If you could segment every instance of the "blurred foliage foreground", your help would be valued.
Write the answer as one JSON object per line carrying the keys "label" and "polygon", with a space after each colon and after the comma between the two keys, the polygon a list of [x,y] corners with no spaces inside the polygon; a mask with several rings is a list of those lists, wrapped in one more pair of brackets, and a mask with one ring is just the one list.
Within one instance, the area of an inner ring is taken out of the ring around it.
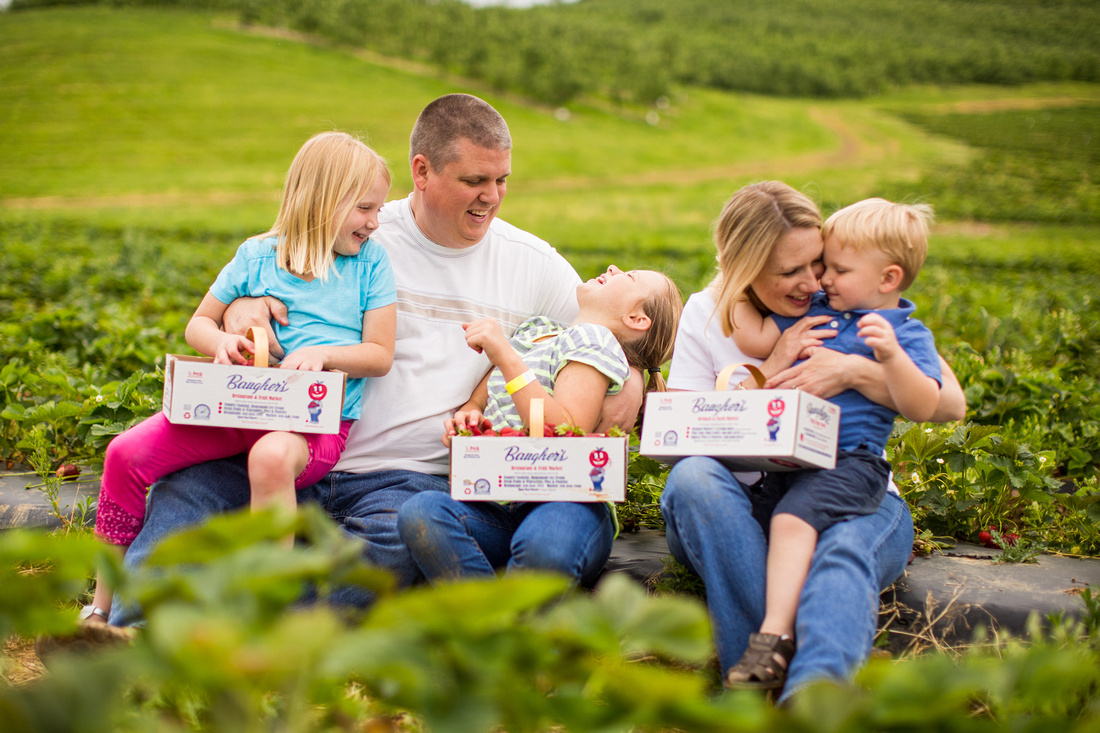
{"label": "blurred foliage foreground", "polygon": [[[48,658],[49,674],[25,685],[0,687],[0,720],[5,730],[68,731],[222,730],[227,731],[430,730],[438,733],[501,730],[641,731],[674,729],[695,731],[862,730],[1095,730],[1100,721],[1100,608],[1088,593],[1083,621],[1055,623],[1049,632],[1036,627],[1030,643],[1001,639],[975,648],[961,660],[938,654],[901,663],[873,659],[852,684],[821,683],[798,694],[787,708],[773,709],[752,693],[722,694],[705,662],[712,653],[705,608],[694,598],[650,595],[622,575],[607,576],[593,592],[570,592],[561,578],[528,574],[391,593],[388,576],[360,563],[360,545],[315,511],[305,510],[296,518],[275,514],[230,514],[164,542],[143,570],[128,576],[85,533],[53,534],[20,529],[0,534],[0,638],[64,632],[74,626],[71,599],[81,593],[94,562],[104,563],[122,594],[143,604],[148,622],[131,644],[84,655],[61,651]],[[372,589],[378,599],[366,613],[298,602],[304,592],[323,600],[334,586],[348,583]],[[295,550],[280,550],[276,540],[293,527],[305,541]]]}

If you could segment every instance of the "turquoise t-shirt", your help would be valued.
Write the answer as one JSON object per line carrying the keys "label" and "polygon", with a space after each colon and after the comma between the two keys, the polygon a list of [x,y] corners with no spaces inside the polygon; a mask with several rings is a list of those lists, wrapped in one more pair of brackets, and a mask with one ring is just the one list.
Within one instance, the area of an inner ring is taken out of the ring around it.
{"label": "turquoise t-shirt", "polygon": [[[335,272],[330,272],[324,283],[318,278],[307,282],[276,265],[276,237],[249,239],[240,246],[234,258],[223,269],[210,289],[211,294],[226,305],[240,297],[274,296],[287,306],[290,325],[284,326],[273,320],[272,327],[286,355],[306,346],[327,345],[351,345],[361,343],[364,312],[396,303],[396,291],[393,273],[385,250],[372,239],[365,241],[357,256],[337,256],[334,264]],[[364,380],[360,379],[347,379],[343,419],[359,419]]]}

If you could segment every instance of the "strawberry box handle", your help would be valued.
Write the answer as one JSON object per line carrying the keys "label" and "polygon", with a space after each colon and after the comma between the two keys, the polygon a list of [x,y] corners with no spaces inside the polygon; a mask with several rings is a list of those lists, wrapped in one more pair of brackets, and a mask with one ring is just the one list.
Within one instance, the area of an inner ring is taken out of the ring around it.
{"label": "strawberry box handle", "polygon": [[544,400],[540,398],[531,399],[529,410],[529,437],[543,437],[544,431]]}
{"label": "strawberry box handle", "polygon": [[725,391],[728,389],[731,376],[738,368],[745,368],[753,378],[758,388],[762,388],[766,381],[766,377],[756,366],[749,364],[739,364],[736,363],[725,366],[718,375],[716,379],[715,387],[716,391]]}
{"label": "strawberry box handle", "polygon": [[246,337],[253,342],[255,350],[254,353],[254,366],[267,368],[269,364],[269,345],[267,333],[263,328],[248,328],[246,333]]}

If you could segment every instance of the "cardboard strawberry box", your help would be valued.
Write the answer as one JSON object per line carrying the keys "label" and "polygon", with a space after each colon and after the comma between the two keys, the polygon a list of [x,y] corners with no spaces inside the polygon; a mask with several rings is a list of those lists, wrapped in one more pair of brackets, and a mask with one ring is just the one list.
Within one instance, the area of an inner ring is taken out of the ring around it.
{"label": "cardboard strawberry box", "polygon": [[451,496],[456,499],[478,501],[526,501],[621,502],[625,500],[627,457],[627,437],[562,437],[544,438],[491,436],[487,437],[455,436],[452,440],[450,467]]}
{"label": "cardboard strawberry box", "polygon": [[338,433],[345,393],[346,376],[343,372],[294,370],[253,366],[215,364],[211,358],[169,354],[166,361],[162,409],[170,422],[178,424],[215,426],[314,433]]}
{"label": "cardboard strawberry box", "polygon": [[[647,400],[639,453],[670,463],[685,456],[708,456],[720,459],[732,468],[741,470],[782,471],[806,468],[834,468],[835,464],[840,408],[825,400],[798,390],[771,390],[756,389],[712,392],[671,392],[650,394]],[[720,375],[719,382],[724,388],[726,381]]]}

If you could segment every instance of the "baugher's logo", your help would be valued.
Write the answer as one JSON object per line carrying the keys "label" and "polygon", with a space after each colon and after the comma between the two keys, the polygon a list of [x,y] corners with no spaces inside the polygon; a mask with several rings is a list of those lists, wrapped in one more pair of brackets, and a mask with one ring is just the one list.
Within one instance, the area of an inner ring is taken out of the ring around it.
{"label": "baugher's logo", "polygon": [[566,453],[565,449],[553,450],[546,448],[538,452],[532,451],[524,451],[517,446],[509,446],[505,454],[505,460],[512,462],[526,462],[533,465],[542,462],[563,462],[566,458]]}
{"label": "baugher's logo", "polygon": [[327,394],[328,389],[323,382],[315,382],[308,387],[308,395],[312,400],[321,401],[324,399]]}
{"label": "baugher's logo", "polygon": [[831,415],[829,411],[824,406],[810,406],[807,410],[807,414],[812,417],[817,419],[826,424],[829,423]]}
{"label": "baugher's logo", "polygon": [[744,412],[747,408],[744,400],[736,400],[728,398],[721,402],[711,402],[704,398],[697,398],[692,406],[692,413],[709,413],[738,412]]}
{"label": "baugher's logo", "polygon": [[781,398],[777,398],[770,401],[767,407],[767,411],[770,416],[775,417],[782,415],[785,409],[785,403]]}
{"label": "baugher's logo", "polygon": [[227,389],[234,391],[249,391],[254,394],[260,392],[286,392],[290,390],[285,381],[276,381],[269,378],[265,378],[261,381],[251,381],[238,374],[231,374],[227,381]]}

